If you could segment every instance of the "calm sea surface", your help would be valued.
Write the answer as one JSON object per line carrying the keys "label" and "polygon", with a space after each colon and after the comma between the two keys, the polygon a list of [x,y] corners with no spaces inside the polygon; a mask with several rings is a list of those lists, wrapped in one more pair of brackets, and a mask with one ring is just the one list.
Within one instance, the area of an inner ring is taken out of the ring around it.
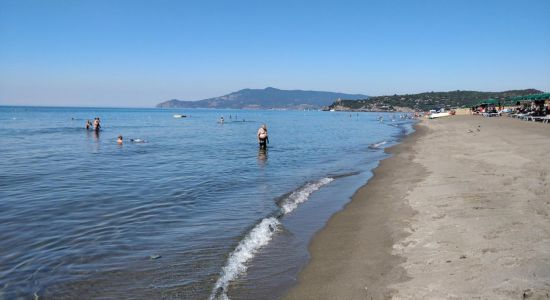
{"label": "calm sea surface", "polygon": [[[308,260],[307,245],[313,234],[323,226],[331,215],[347,203],[355,190],[367,181],[379,160],[386,157],[383,150],[411,130],[411,121],[400,119],[398,114],[285,111],[62,108],[4,107],[0,112],[0,298],[80,299],[84,298],[193,299],[215,299],[228,297],[238,299],[274,299],[279,297],[295,282],[297,274]],[[262,123],[267,123],[270,142],[267,151],[259,151],[255,134]],[[85,120],[101,117],[103,129],[99,134],[84,129]],[[119,134],[124,135],[125,143],[117,146],[116,139]],[[129,139],[142,139],[144,143],[131,143]],[[179,119],[172,116],[181,113],[189,116]],[[224,125],[216,122],[222,115],[225,120]]]}

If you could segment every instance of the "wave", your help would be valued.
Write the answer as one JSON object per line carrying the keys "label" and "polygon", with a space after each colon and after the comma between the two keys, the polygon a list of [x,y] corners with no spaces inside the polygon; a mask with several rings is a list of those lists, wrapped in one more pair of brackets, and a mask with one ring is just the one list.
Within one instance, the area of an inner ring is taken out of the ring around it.
{"label": "wave", "polygon": [[368,148],[373,149],[380,149],[380,147],[388,143],[386,142],[388,141],[382,141],[380,142],[371,144]]}
{"label": "wave", "polygon": [[238,245],[230,255],[225,266],[223,268],[220,276],[216,283],[212,292],[209,298],[210,300],[219,299],[229,299],[226,293],[229,283],[247,270],[246,262],[253,258],[260,248],[268,244],[275,232],[279,229],[280,223],[278,219],[274,217],[269,217],[264,219],[252,229]]}
{"label": "wave", "polygon": [[291,212],[297,208],[299,204],[305,202],[313,192],[317,191],[321,187],[333,181],[335,179],[327,177],[319,180],[315,182],[309,183],[296,190],[286,197],[279,202],[280,207],[283,215],[287,214]]}
{"label": "wave", "polygon": [[393,124],[387,124],[389,125],[397,128],[400,129],[400,132],[394,136],[401,138],[405,136],[414,131],[412,125],[416,123],[418,121],[410,121],[404,120],[406,121],[401,121],[397,123]]}
{"label": "wave", "polygon": [[211,300],[230,300],[226,293],[230,282],[234,280],[240,275],[246,272],[247,268],[246,263],[251,260],[260,249],[268,244],[272,237],[281,228],[280,218],[296,209],[300,203],[307,201],[312,193],[316,191],[323,186],[333,181],[334,178],[327,177],[314,182],[308,183],[282,198],[278,203],[280,207],[280,212],[275,216],[267,217],[261,220],[240,242],[231,254],[222,270],[209,298]]}
{"label": "wave", "polygon": [[352,172],[342,173],[338,174],[330,175],[331,178],[336,179],[343,178],[351,176],[354,176],[359,174],[362,173],[358,171],[354,171]]}

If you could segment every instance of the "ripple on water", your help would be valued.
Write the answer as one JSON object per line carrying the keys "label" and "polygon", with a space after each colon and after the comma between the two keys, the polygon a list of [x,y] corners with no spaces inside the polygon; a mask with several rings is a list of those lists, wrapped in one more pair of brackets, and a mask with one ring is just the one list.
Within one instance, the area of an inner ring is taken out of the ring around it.
{"label": "ripple on water", "polygon": [[[380,124],[376,119],[378,115],[363,114],[352,121],[346,114],[314,112],[299,112],[196,110],[182,112],[193,116],[184,120],[173,119],[173,110],[151,109],[11,108],[0,107],[0,120],[12,120],[3,123],[0,168],[0,252],[4,258],[0,266],[0,298],[29,298],[35,293],[46,298],[157,298],[172,297],[205,299],[211,294],[216,284],[226,288],[233,278],[246,279],[246,270],[273,238],[281,234],[293,235],[278,224],[281,213],[296,214],[313,193],[321,191],[328,182],[319,182],[324,178],[342,178],[331,174],[364,172],[372,160],[380,159],[379,152],[367,150],[369,145],[386,140],[401,132],[401,128]],[[255,136],[260,123],[267,123],[270,134],[270,146],[264,153],[258,151]],[[82,130],[83,120],[101,117],[104,129],[99,135]],[[219,125],[215,120],[230,113],[251,121]],[[116,145],[117,134],[130,138],[146,139],[148,143]]]}

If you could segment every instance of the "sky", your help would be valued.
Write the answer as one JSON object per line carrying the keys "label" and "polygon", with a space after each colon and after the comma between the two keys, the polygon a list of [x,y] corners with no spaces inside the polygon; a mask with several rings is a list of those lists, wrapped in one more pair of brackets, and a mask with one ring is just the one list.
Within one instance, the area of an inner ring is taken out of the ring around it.
{"label": "sky", "polygon": [[0,105],[108,106],[123,107],[150,107],[168,99],[195,100],[219,96],[245,88],[266,88],[315,90],[380,95],[459,90],[498,91],[529,88],[550,92],[550,0],[490,0],[482,1],[460,0],[408,0],[270,1],[116,0],[89,0],[0,0]]}

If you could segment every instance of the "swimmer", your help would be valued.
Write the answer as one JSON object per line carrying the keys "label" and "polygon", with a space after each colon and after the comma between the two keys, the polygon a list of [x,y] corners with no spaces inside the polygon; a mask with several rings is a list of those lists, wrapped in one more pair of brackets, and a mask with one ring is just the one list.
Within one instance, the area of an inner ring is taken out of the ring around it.
{"label": "swimmer", "polygon": [[222,116],[219,121],[219,123],[223,124],[224,123],[224,119],[223,116]]}
{"label": "swimmer", "polygon": [[123,142],[123,138],[122,135],[119,135],[117,141],[117,142],[120,146]]}
{"label": "swimmer", "polygon": [[88,119],[86,122],[86,127],[85,125],[86,130],[89,130],[92,126],[92,122]]}

